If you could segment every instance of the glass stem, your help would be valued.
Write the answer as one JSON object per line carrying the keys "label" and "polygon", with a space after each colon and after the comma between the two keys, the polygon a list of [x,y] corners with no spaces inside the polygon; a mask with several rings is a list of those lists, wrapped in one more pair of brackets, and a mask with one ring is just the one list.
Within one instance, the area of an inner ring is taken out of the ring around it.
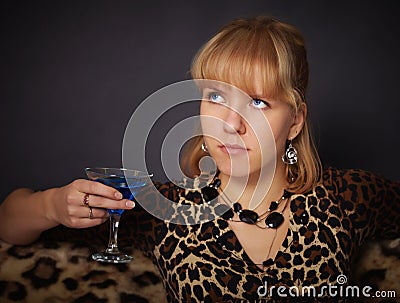
{"label": "glass stem", "polygon": [[118,235],[118,228],[121,215],[120,215],[116,213],[111,213],[110,216],[110,230],[108,248],[107,246],[106,252],[111,254],[115,253],[119,253],[118,245],[117,241]]}

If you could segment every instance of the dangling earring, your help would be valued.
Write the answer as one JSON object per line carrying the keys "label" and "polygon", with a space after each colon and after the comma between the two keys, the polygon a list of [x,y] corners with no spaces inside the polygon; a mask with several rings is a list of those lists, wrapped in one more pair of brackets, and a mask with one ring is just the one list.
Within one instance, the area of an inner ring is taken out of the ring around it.
{"label": "dangling earring", "polygon": [[201,146],[202,151],[205,151],[203,152],[208,153],[208,149],[204,141]]}
{"label": "dangling earring", "polygon": [[292,141],[290,138],[290,141],[285,152],[282,156],[282,158],[281,158],[284,163],[290,165],[296,164],[298,161],[297,156],[298,158],[297,151],[292,145]]}

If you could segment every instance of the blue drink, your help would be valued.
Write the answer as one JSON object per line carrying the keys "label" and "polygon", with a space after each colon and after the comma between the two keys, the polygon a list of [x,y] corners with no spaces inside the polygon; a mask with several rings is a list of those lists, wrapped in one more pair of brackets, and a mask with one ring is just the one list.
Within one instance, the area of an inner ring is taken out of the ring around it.
{"label": "blue drink", "polygon": [[[85,170],[87,175],[90,180],[99,182],[116,189],[123,195],[123,198],[133,200],[137,190],[150,182],[150,175],[145,172],[120,168],[86,168]],[[105,251],[93,254],[92,258],[97,261],[113,263],[125,263],[131,261],[132,257],[118,250],[117,237],[118,229],[120,218],[124,210],[122,209],[108,209],[108,213],[110,214],[110,229],[109,242]]]}
{"label": "blue drink", "polygon": [[[143,180],[129,178],[128,183],[125,177],[121,176],[108,176],[110,177],[100,178],[96,180],[96,181],[112,187],[118,190],[122,194],[125,199],[133,200],[134,196],[139,188],[143,187],[147,183]],[[108,209],[108,213],[112,214],[116,213],[120,215],[124,212],[124,210],[118,209]]]}

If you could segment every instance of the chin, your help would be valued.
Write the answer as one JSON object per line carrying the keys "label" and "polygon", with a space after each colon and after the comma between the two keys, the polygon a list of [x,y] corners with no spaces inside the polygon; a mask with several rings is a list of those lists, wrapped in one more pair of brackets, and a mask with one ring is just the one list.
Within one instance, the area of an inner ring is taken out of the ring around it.
{"label": "chin", "polygon": [[223,164],[221,165],[216,165],[218,166],[218,170],[223,174],[231,177],[235,177],[239,178],[246,177],[252,174],[256,171],[260,171],[258,170],[253,171],[253,170],[248,168],[248,166],[239,164],[232,167],[232,165],[228,164]]}

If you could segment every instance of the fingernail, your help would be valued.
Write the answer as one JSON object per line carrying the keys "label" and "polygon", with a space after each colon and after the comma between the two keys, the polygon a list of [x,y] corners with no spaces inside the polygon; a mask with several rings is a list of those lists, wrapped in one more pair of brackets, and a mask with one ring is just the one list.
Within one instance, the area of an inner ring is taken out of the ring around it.
{"label": "fingernail", "polygon": [[135,204],[134,202],[129,200],[129,201],[126,202],[126,206],[132,208],[136,205]]}
{"label": "fingernail", "polygon": [[122,194],[119,192],[115,192],[114,194],[115,198],[120,199],[122,199]]}

